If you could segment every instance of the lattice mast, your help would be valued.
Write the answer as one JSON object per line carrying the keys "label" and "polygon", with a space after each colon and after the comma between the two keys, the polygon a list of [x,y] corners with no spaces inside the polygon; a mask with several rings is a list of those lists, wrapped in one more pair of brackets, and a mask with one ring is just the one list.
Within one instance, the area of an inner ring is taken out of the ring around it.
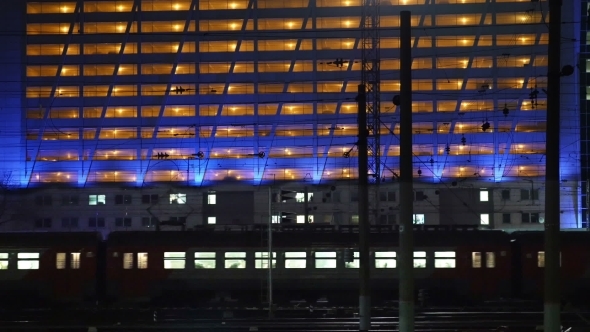
{"label": "lattice mast", "polygon": [[380,0],[364,0],[364,4],[362,9],[361,32],[362,61],[361,84],[364,84],[366,88],[366,98],[368,137],[367,140],[369,182],[379,185],[381,178],[381,163],[380,134],[380,51],[379,42],[380,44]]}

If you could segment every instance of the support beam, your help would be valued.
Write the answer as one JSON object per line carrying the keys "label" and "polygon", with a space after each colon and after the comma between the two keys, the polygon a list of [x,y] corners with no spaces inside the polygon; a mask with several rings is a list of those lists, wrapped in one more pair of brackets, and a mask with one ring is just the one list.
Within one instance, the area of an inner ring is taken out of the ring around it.
{"label": "support beam", "polygon": [[411,48],[411,11],[401,11],[400,50],[400,178],[400,221],[399,246],[399,332],[414,332],[414,289],[413,266],[413,185],[412,122],[412,108],[411,67],[412,63]]}

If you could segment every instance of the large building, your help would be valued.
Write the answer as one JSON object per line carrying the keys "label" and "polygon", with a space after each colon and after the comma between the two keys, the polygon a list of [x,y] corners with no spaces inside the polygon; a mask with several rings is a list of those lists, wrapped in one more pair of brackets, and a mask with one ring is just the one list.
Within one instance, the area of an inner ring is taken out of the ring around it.
{"label": "large building", "polygon": [[[0,167],[2,178],[1,230],[98,230],[154,229],[158,223],[194,228],[201,225],[282,222],[346,225],[357,223],[357,88],[361,80],[363,37],[363,0],[185,0],[39,1],[4,1],[0,6],[2,29],[0,112]],[[379,5],[380,131],[379,185],[371,186],[371,219],[373,224],[396,224],[399,210],[399,108],[391,101],[399,91],[399,14],[404,9],[412,12],[413,161],[415,173],[415,222],[434,225],[463,224],[512,229],[541,228],[544,220],[545,172],[546,85],[549,17],[547,0],[382,0]],[[588,127],[579,82],[582,72],[561,79],[561,223],[564,228],[586,227],[586,179],[587,137],[579,129]],[[578,64],[586,10],[579,1],[563,1],[562,64]]]}

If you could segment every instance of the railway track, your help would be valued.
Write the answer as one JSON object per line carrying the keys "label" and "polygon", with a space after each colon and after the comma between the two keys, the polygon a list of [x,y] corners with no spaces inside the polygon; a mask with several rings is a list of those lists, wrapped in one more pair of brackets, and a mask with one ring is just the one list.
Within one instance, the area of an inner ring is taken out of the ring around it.
{"label": "railway track", "polygon": [[[156,310],[148,309],[58,310],[0,311],[0,330],[8,332],[33,331],[61,332],[94,331],[123,332],[148,331],[243,332],[265,332],[278,331],[282,332],[311,331],[337,332],[358,330],[358,320],[352,311],[349,317],[320,317],[301,315],[297,317],[286,317],[270,319],[261,317],[264,313],[257,310],[257,315],[247,318],[213,317],[221,313],[214,310],[201,310],[182,308],[161,308]],[[415,331],[430,332],[496,331],[500,326],[508,326],[510,332],[532,331],[543,322],[543,313],[538,311],[505,312],[459,311],[427,311],[415,313]],[[574,327],[570,332],[590,331],[590,325],[584,317],[589,317],[590,313],[562,313],[563,326]],[[397,311],[390,315],[376,316],[372,318],[372,331],[398,331]]]}

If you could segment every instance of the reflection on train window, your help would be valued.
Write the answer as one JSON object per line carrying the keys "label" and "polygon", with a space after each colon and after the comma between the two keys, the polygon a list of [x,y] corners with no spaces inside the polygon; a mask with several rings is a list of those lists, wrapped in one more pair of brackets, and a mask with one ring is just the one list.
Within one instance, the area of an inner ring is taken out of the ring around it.
{"label": "reflection on train window", "polygon": [[65,269],[66,265],[66,253],[57,253],[56,256],[56,269]]}
{"label": "reflection on train window", "polygon": [[486,252],[486,268],[495,268],[496,266],[495,257],[495,253],[493,252]]}
{"label": "reflection on train window", "polygon": [[184,269],[185,267],[185,259],[186,253],[184,252],[164,252],[164,269]]}
{"label": "reflection on train window", "polygon": [[315,252],[315,268],[336,268],[336,252]]}
{"label": "reflection on train window", "polygon": [[375,267],[378,268],[396,268],[396,252],[394,251],[389,251],[387,252],[375,252]]}
{"label": "reflection on train window", "polygon": [[353,262],[345,262],[345,268],[359,268],[360,265],[359,254],[360,256],[359,252],[354,252],[354,258]]}
{"label": "reflection on train window", "polygon": [[242,269],[246,268],[246,253],[244,252],[226,252],[225,255],[225,263],[224,265],[226,269]]}
{"label": "reflection on train window", "polygon": [[40,269],[39,268],[39,260],[40,254],[38,253],[18,253],[17,257],[18,259],[17,265],[17,269],[22,270]]}
{"label": "reflection on train window", "polygon": [[148,267],[148,253],[143,252],[141,253],[137,253],[137,268],[140,269],[147,269]]}
{"label": "reflection on train window", "polygon": [[414,259],[413,264],[414,268],[426,268],[426,252],[422,251],[416,251],[418,252],[414,252]]}
{"label": "reflection on train window", "polygon": [[[269,256],[269,252],[255,252],[255,268],[258,269],[268,269]],[[272,268],[276,268],[276,252],[272,252]]]}
{"label": "reflection on train window", "polygon": [[215,262],[216,253],[214,252],[195,252],[195,261],[194,261],[196,270],[197,269],[215,269],[216,267],[216,260]]}
{"label": "reflection on train window", "polygon": [[286,269],[297,268],[306,268],[306,252],[285,252],[285,267]]}
{"label": "reflection on train window", "polygon": [[8,259],[9,254],[7,253],[0,253],[0,270],[4,270],[8,269],[8,265],[9,263]]}
{"label": "reflection on train window", "polygon": [[451,251],[445,251],[443,252],[435,252],[434,258],[435,268],[455,268],[456,266],[455,256],[455,252]]}
{"label": "reflection on train window", "polygon": [[79,253],[71,253],[70,256],[71,259],[70,264],[70,268],[73,269],[80,269],[80,260],[81,254]]}
{"label": "reflection on train window", "polygon": [[472,252],[472,267],[475,268],[481,268],[482,266],[482,260],[481,262],[482,257],[481,252]]}
{"label": "reflection on train window", "polygon": [[123,256],[123,269],[132,269],[133,267],[133,253],[124,253]]}

